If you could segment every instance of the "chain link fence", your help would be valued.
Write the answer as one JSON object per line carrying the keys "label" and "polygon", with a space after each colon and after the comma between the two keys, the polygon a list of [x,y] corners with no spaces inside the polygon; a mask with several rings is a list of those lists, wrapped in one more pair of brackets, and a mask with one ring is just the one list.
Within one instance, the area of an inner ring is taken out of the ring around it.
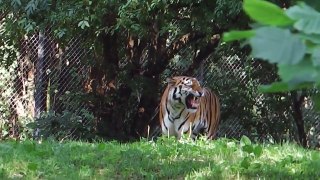
{"label": "chain link fence", "polygon": [[[222,116],[220,126],[218,132],[218,137],[239,138],[244,134],[254,139],[262,141],[275,141],[280,142],[286,140],[297,140],[297,130],[292,104],[293,93],[273,93],[275,94],[261,93],[258,89],[258,85],[269,84],[277,80],[277,75],[274,66],[262,61],[250,59],[244,59],[237,55],[223,56],[219,58],[211,56],[206,59],[198,71],[198,77],[203,80],[203,85],[209,87],[215,91],[220,95]],[[312,136],[320,132],[316,133],[319,122],[319,115],[314,109],[312,100],[310,96],[314,91],[308,92],[300,91],[297,97],[305,96],[301,106],[302,114],[305,124],[305,130],[308,134],[307,140],[310,147],[319,146],[319,136]],[[310,130],[314,130],[313,135]]]}
{"label": "chain link fence", "polygon": [[[244,85],[248,83],[246,78],[249,72],[246,71],[245,63],[241,59],[236,56],[229,57],[225,57],[220,60],[218,60],[212,55],[204,60],[192,76],[195,77],[199,80],[202,86],[206,86],[211,88],[219,97],[221,105],[222,116],[217,135],[219,137],[238,138],[244,135],[248,134],[243,126],[237,117],[229,118],[222,117],[225,112],[225,107],[229,106],[230,104],[224,102],[223,93],[223,89],[219,88],[220,83],[215,83],[222,80],[226,82],[228,79],[232,79],[235,77],[240,77],[238,82]],[[180,51],[173,59],[166,70],[162,75],[163,83],[162,89],[164,89],[166,85],[165,81],[167,77],[177,76],[183,74],[187,71],[188,67],[192,64],[192,59],[197,52],[193,52],[191,46]],[[152,137],[156,137],[161,134],[161,130],[160,126],[157,126],[150,135]],[[159,109],[157,107],[155,115],[151,121],[158,121],[158,113]]]}
{"label": "chain link fence", "polygon": [[[83,49],[81,45],[85,38],[76,37],[71,40],[66,47],[62,48],[55,41],[49,27],[45,32],[40,32],[22,40],[18,58],[10,67],[0,67],[0,138],[8,135],[17,136],[21,125],[32,121],[36,118],[41,120],[42,116],[49,117],[51,112],[53,117],[59,114],[58,118],[53,119],[51,123],[58,121],[74,121],[83,127],[91,122],[86,119],[93,119],[86,107],[81,101],[81,95],[85,94],[84,89],[84,83],[89,79],[89,65],[83,61],[89,52]],[[250,59],[246,60],[236,55],[226,56],[219,56],[215,53],[204,61],[194,75],[204,86],[208,86],[220,96],[222,115],[218,133],[218,137],[238,138],[245,135],[260,139],[265,139],[280,132],[288,131],[288,137],[279,135],[279,139],[294,138],[289,129],[295,129],[291,114],[290,101],[288,93],[272,95],[259,93],[256,85],[269,83],[275,80],[275,71],[265,71],[265,64]],[[198,52],[193,52],[192,47],[188,47],[179,52],[172,60],[169,66],[162,74],[163,90],[165,86],[165,79],[171,76],[183,74],[190,65],[194,56]],[[311,129],[309,134],[313,139],[313,143],[319,142],[320,138],[311,134],[317,134],[319,115],[313,110],[311,98],[306,98],[303,110],[305,118],[309,123],[306,129]],[[161,128],[155,128],[150,136],[158,136]],[[286,124],[285,129],[279,129],[275,128],[278,123]],[[151,121],[158,121],[157,108]],[[72,129],[64,135],[70,136],[75,133],[76,129]],[[64,122],[67,127],[72,122]],[[259,74],[262,69],[264,74]]]}
{"label": "chain link fence", "polygon": [[[215,52],[203,62],[193,76],[198,78],[203,86],[209,87],[219,96],[221,105],[221,119],[219,128],[217,133],[218,137],[239,138],[244,134],[254,139],[262,141],[272,141],[276,140],[280,142],[284,140],[297,140],[295,120],[293,118],[291,93],[264,94],[259,92],[258,86],[264,84],[269,84],[277,79],[276,71],[273,66],[264,62],[251,59],[245,59],[236,55],[219,55],[219,52]],[[308,142],[319,147],[320,136],[313,136],[318,133],[319,114],[314,111],[311,98],[309,93],[306,97],[303,103],[302,110],[306,125],[306,130],[308,133]],[[183,50],[175,56],[168,68],[163,74],[162,78],[165,86],[165,78],[171,76],[180,75],[184,73],[192,62],[192,59],[197,52],[193,52],[191,47]],[[151,134],[151,136],[159,136],[161,133],[161,129],[158,125]],[[152,121],[158,121],[158,116],[154,116]]]}
{"label": "chain link fence", "polygon": [[21,42],[21,49],[18,50],[18,59],[13,64],[8,67],[0,67],[0,128],[1,130],[0,137],[4,137],[8,135],[14,137],[19,135],[19,127],[23,126],[34,121],[35,118],[41,118],[41,116],[50,113],[61,113],[68,110],[75,114],[79,114],[80,110],[84,109],[84,104],[77,102],[74,93],[81,93],[83,88],[83,84],[88,76],[88,67],[82,62],[87,52],[81,49],[81,42],[84,38],[76,37],[70,40],[67,47],[63,48],[59,47],[58,43],[54,40],[52,32],[50,28],[44,32],[40,32],[31,36],[26,36]]}

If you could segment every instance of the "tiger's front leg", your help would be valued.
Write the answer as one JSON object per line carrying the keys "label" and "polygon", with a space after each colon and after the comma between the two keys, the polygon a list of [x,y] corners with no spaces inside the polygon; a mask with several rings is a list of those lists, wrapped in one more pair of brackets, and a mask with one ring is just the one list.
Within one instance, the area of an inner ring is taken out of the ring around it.
{"label": "tiger's front leg", "polygon": [[173,136],[177,137],[178,133],[177,135],[176,131],[174,127],[174,124],[169,121],[165,121],[164,124],[161,125],[162,131],[162,135],[167,136]]}
{"label": "tiger's front leg", "polygon": [[[192,123],[187,122],[183,123],[182,123],[178,121],[176,121],[175,124],[176,137],[177,139],[181,139],[182,136],[189,138],[195,139],[196,138],[196,134],[197,133],[193,132],[192,126]],[[181,125],[182,124],[184,125]]]}

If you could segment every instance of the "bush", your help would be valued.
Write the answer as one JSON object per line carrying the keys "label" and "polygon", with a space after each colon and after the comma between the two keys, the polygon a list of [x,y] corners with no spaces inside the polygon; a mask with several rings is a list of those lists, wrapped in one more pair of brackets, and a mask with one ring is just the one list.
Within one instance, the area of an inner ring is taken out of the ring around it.
{"label": "bush", "polygon": [[85,109],[81,109],[80,111],[76,113],[66,110],[61,113],[57,113],[52,111],[46,113],[42,113],[40,117],[34,120],[36,121],[29,124],[28,127],[34,130],[34,138],[53,138],[59,140],[69,139],[76,140],[91,140],[95,138],[95,127],[94,123],[95,118],[89,111]]}

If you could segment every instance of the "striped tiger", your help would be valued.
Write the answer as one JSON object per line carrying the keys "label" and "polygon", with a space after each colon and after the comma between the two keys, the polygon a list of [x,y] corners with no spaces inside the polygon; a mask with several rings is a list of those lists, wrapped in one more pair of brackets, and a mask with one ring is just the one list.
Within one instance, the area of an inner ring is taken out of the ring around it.
{"label": "striped tiger", "polygon": [[219,122],[220,116],[220,106],[218,97],[213,93],[210,89],[201,87],[199,82],[196,78],[184,76],[177,76],[167,80],[168,84],[161,98],[159,117],[163,136],[164,135],[174,136],[179,139],[180,139],[183,133],[189,133],[189,137],[194,139],[200,134],[206,134],[208,139],[212,139],[215,137]]}

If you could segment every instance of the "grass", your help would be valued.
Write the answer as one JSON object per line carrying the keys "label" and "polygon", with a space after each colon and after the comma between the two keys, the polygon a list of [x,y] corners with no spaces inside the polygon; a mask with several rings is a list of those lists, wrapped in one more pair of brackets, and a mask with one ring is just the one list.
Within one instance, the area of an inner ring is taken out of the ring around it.
{"label": "grass", "polygon": [[16,142],[12,141],[0,142],[0,179],[319,179],[320,175],[320,152],[301,148],[293,144],[273,145],[267,145],[251,144],[250,140],[243,138],[240,142],[235,140],[223,139],[209,142],[204,140],[190,141],[186,140],[178,142],[174,139],[162,138],[155,142],[149,142],[145,140],[138,142],[122,144],[114,141],[110,142],[93,143],[77,142],[67,142],[61,143],[53,141],[45,141],[41,143],[33,141]]}

